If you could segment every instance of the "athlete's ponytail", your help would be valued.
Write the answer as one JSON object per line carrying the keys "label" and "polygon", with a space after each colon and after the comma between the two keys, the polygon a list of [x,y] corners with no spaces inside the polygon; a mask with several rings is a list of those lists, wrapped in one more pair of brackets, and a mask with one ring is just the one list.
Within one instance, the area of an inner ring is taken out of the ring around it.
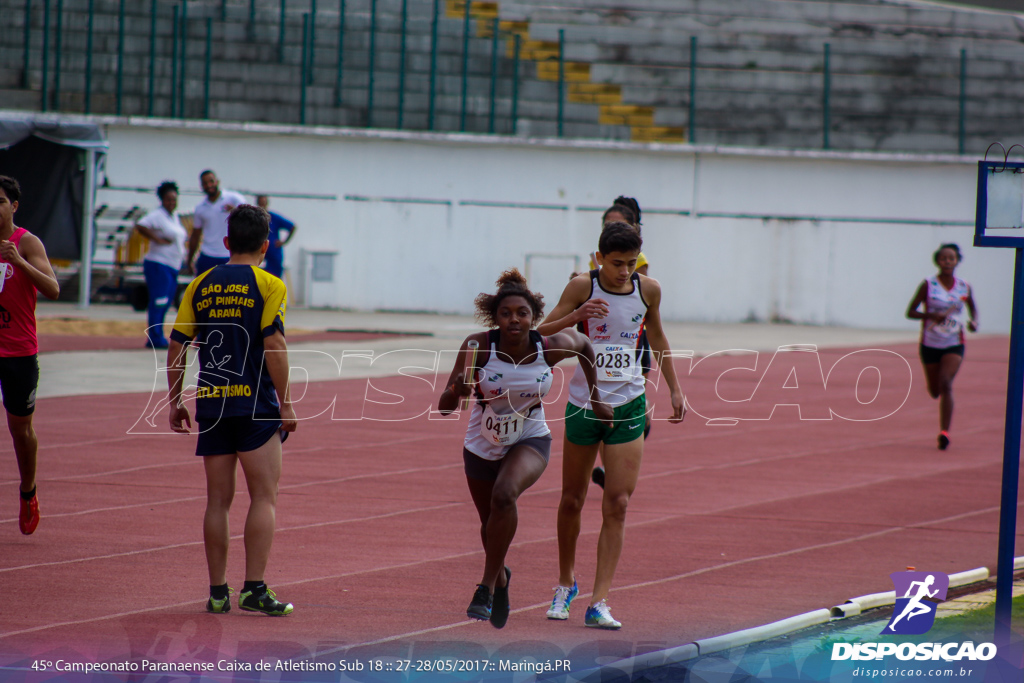
{"label": "athlete's ponytail", "polygon": [[503,299],[509,296],[522,296],[530,306],[533,314],[533,326],[537,325],[541,320],[544,308],[543,295],[528,290],[526,278],[514,267],[503,272],[496,282],[498,289],[495,294],[481,293],[475,298],[475,306],[477,318],[485,327],[492,328],[497,326],[496,318],[497,310]]}

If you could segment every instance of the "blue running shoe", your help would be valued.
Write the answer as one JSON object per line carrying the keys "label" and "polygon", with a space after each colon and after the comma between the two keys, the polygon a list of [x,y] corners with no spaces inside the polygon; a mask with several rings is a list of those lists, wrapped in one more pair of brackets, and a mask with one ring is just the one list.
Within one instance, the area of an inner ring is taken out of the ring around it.
{"label": "blue running shoe", "polygon": [[603,600],[596,604],[588,607],[585,617],[585,625],[589,627],[616,630],[621,628],[622,624],[611,616],[610,611],[605,601]]}
{"label": "blue running shoe", "polygon": [[554,588],[555,593],[551,607],[546,614],[548,619],[557,620],[564,620],[568,619],[570,605],[572,601],[578,594],[578,586],[575,579],[571,588],[559,585]]}

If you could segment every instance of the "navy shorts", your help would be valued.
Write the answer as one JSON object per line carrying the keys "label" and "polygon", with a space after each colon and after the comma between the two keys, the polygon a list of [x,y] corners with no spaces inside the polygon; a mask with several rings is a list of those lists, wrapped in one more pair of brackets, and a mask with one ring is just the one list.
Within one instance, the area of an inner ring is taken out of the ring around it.
{"label": "navy shorts", "polygon": [[[468,478],[485,481],[496,481],[503,459],[489,460],[482,458],[464,448],[463,453],[465,472]],[[509,449],[524,445],[535,451],[544,459],[545,463],[549,462],[552,437],[548,435],[536,437],[523,439],[509,448]]]}
{"label": "navy shorts", "polygon": [[196,456],[207,456],[231,454],[256,450],[264,445],[272,438],[284,438],[278,434],[283,424],[279,418],[258,420],[248,417],[228,417],[213,421],[198,421],[199,431],[196,452]]}
{"label": "navy shorts", "polygon": [[925,364],[936,364],[941,362],[942,357],[946,354],[950,353],[958,355],[962,358],[964,355],[965,348],[963,344],[944,348],[939,348],[929,347],[921,344],[919,349],[921,361]]}
{"label": "navy shorts", "polygon": [[39,369],[37,355],[18,357],[0,357],[0,393],[2,393],[4,407],[9,414],[19,417],[26,417],[33,414],[39,377]]}

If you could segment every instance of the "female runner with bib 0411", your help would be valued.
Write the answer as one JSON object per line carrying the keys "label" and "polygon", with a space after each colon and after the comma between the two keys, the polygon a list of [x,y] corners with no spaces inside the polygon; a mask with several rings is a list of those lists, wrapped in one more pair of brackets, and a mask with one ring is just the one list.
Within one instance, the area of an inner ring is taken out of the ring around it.
{"label": "female runner with bib 0411", "polygon": [[[907,318],[922,320],[920,354],[926,375],[928,391],[932,398],[940,398],[940,432],[938,436],[938,448],[944,450],[948,447],[953,405],[952,382],[963,360],[964,348],[965,307],[971,316],[966,321],[966,329],[972,332],[977,332],[977,310],[970,285],[953,274],[962,259],[958,244],[948,243],[940,246],[932,257],[940,272],[921,283],[907,310]],[[917,310],[923,302],[925,306],[924,312]]]}
{"label": "female runner with bib 0411", "polygon": [[[477,401],[472,410],[464,442],[463,456],[468,485],[481,521],[481,536],[486,556],[483,577],[466,612],[469,617],[489,621],[497,628],[503,628],[509,615],[508,584],[512,572],[503,564],[518,524],[517,498],[540,478],[549,461],[551,436],[545,420],[543,398],[552,386],[552,366],[569,357],[578,356],[598,419],[610,423],[613,410],[599,400],[592,347],[586,337],[572,330],[544,337],[532,329],[543,314],[543,297],[528,290],[525,278],[514,268],[500,275],[496,294],[481,293],[475,300],[477,316],[491,330],[472,334],[464,342],[437,408],[444,415],[455,410],[461,398],[475,393]],[[475,355],[469,351],[474,342],[480,350]]]}
{"label": "female runner with bib 0411", "polygon": [[597,551],[597,564],[592,601],[585,614],[585,625],[596,628],[619,629],[622,624],[611,616],[606,600],[622,549],[626,509],[637,482],[643,451],[643,434],[647,412],[644,377],[641,371],[642,337],[645,330],[671,395],[672,413],[669,422],[681,423],[685,414],[683,394],[674,371],[660,317],[661,287],[657,281],[634,272],[643,241],[638,227],[619,222],[605,224],[600,237],[597,257],[600,268],[572,279],[566,287],[556,307],[538,329],[545,335],[579,324],[594,345],[601,400],[614,406],[613,426],[606,427],[595,419],[578,371],[571,380],[563,447],[563,484],[557,519],[559,555],[559,581],[547,618],[561,620],[568,619],[570,602],[579,594],[575,573],[576,546],[581,526],[581,516],[595,460],[602,442],[605,473],[601,528]]}

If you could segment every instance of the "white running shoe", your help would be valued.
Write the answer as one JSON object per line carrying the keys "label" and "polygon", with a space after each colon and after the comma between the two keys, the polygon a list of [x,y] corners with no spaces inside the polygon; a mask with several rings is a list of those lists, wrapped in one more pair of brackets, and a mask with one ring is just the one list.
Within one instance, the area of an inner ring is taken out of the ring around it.
{"label": "white running shoe", "polygon": [[575,579],[571,588],[559,585],[554,588],[555,593],[551,607],[546,613],[547,619],[558,620],[564,620],[568,619],[570,605],[572,601],[578,594],[578,586]]}
{"label": "white running shoe", "polygon": [[590,627],[615,630],[621,628],[622,624],[611,616],[609,608],[604,599],[596,604],[588,607],[585,617],[585,626]]}

